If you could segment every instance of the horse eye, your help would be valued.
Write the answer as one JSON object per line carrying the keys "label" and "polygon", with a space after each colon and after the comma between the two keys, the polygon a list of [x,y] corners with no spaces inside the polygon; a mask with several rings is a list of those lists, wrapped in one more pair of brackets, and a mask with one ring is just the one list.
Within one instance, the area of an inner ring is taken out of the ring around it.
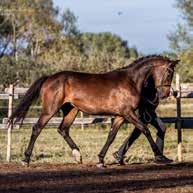
{"label": "horse eye", "polygon": [[168,79],[171,79],[171,75],[170,72],[167,76]]}

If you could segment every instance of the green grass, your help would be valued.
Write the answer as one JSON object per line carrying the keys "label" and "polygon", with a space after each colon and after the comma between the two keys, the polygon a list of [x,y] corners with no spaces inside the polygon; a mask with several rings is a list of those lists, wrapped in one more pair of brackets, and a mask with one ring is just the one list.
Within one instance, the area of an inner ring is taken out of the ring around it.
{"label": "green grass", "polygon": [[[43,162],[51,162],[74,163],[71,150],[68,146],[64,140],[57,132],[57,128],[51,128],[49,129],[45,128],[37,140],[34,148],[32,158],[32,162],[38,163]],[[108,128],[105,126],[102,128],[92,126],[84,129],[83,131],[79,128],[71,127],[71,135],[74,140],[80,148],[83,158],[83,163],[95,163],[99,160],[97,156],[101,149],[104,144],[108,134]],[[126,160],[128,163],[139,162],[146,162],[153,158],[153,154],[147,141],[142,134],[139,139],[135,142],[126,155]],[[24,129],[14,130],[12,134],[12,161],[18,162],[23,158],[23,154],[28,144],[31,133],[31,129],[27,128]],[[165,149],[165,155],[172,159],[176,160],[177,150],[177,132],[173,127],[169,127],[166,134]],[[114,142],[110,148],[107,154],[105,161],[109,163],[113,161],[112,153],[116,151],[131,131],[133,127],[129,126],[121,128]],[[193,130],[183,130],[183,155],[185,161],[193,161]],[[4,162],[6,158],[6,152],[7,134],[5,130],[0,131],[0,161]],[[155,138],[155,129],[150,128],[154,136]]]}

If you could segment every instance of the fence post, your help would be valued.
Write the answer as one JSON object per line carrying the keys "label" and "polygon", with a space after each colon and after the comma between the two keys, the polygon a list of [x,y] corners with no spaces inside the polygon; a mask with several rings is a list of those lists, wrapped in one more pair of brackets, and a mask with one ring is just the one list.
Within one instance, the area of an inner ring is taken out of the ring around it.
{"label": "fence post", "polygon": [[[9,163],[11,159],[11,132],[12,134],[13,123],[9,124],[9,125],[7,129],[7,157],[6,159]],[[10,117],[12,113],[13,109],[13,104],[14,92],[14,88],[13,84],[10,84],[9,89],[9,95],[8,110],[8,117]]]}
{"label": "fence post", "polygon": [[177,94],[176,99],[176,103],[177,107],[176,105],[177,113],[177,120],[176,124],[177,128],[177,134],[178,148],[177,152],[178,160],[180,163],[182,160],[182,137],[181,122],[181,93],[180,78],[179,74],[176,74],[176,88]]}
{"label": "fence post", "polygon": [[[84,116],[82,110],[80,113],[81,118],[83,119]],[[84,130],[84,123],[81,123],[81,130]]]}

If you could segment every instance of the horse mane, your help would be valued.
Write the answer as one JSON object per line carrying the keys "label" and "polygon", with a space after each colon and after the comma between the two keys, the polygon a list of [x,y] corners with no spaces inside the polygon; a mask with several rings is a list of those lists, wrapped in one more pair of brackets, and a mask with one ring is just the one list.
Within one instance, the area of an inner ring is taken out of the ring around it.
{"label": "horse mane", "polygon": [[128,65],[118,69],[118,70],[122,70],[132,67],[130,68],[135,67],[141,67],[141,65],[147,64],[147,62],[154,60],[163,60],[169,63],[170,62],[172,61],[168,58],[168,57],[160,55],[150,55],[142,57],[141,57],[137,59]]}

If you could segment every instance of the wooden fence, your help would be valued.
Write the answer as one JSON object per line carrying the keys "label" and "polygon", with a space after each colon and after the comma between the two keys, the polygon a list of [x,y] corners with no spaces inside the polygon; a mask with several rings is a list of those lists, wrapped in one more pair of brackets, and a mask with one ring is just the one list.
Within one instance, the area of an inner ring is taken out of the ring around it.
{"label": "wooden fence", "polygon": [[[181,162],[182,160],[182,129],[191,128],[193,128],[193,117],[182,117],[181,114],[181,98],[193,98],[193,85],[191,84],[180,84],[180,78],[178,74],[176,76],[176,94],[177,92],[176,101],[176,116],[174,117],[161,117],[164,123],[174,123],[177,130],[178,152],[177,151],[178,157],[178,161]],[[8,116],[10,116],[12,112],[13,108],[13,103],[15,99],[19,99],[21,95],[22,95],[26,92],[27,88],[14,88],[14,85],[10,85],[10,87],[6,89],[5,88],[5,93],[1,94],[0,95],[0,99],[4,100],[8,100]],[[76,118],[73,124],[80,125],[83,130],[85,125],[96,124],[109,124],[113,121],[113,117],[105,117],[99,116],[87,117],[83,117],[83,113],[82,112],[80,117]],[[6,128],[8,118],[6,117],[5,117],[0,125],[0,128],[7,129],[7,161],[9,162],[11,158],[11,132],[13,128],[13,124],[8,126],[10,127]],[[48,124],[49,126],[59,125],[62,119],[61,117],[55,117],[50,120]],[[29,124],[27,125],[35,124],[37,120],[37,118],[25,118],[23,124]],[[16,125],[16,128],[19,128],[19,125]]]}

